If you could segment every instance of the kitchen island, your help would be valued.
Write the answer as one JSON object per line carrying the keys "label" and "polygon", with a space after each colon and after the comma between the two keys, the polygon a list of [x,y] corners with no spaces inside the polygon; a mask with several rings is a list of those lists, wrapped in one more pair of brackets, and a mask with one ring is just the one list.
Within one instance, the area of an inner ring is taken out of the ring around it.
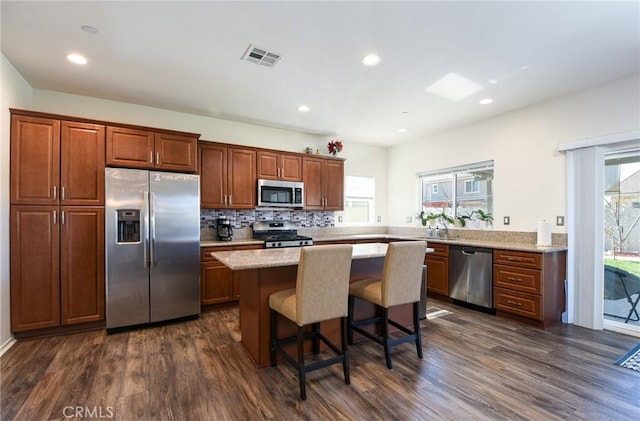
{"label": "kitchen island", "polygon": [[[269,365],[269,308],[268,303],[269,295],[277,291],[295,287],[300,252],[301,248],[282,248],[278,249],[243,250],[235,251],[212,252],[212,256],[232,270],[234,277],[238,277],[241,286],[239,307],[241,338],[242,344],[257,367],[265,367]],[[381,275],[388,244],[376,243],[358,244],[353,246],[353,257],[350,276],[350,282],[373,277],[377,277]],[[390,317],[406,326],[412,326],[412,304],[407,304],[390,308]],[[321,322],[321,332],[335,343],[340,343],[340,328],[339,319]],[[355,312],[357,319],[371,317],[376,313],[374,305],[357,299]],[[295,323],[280,323],[278,331],[281,338],[295,334]],[[292,344],[291,351],[293,356],[295,344]],[[306,351],[311,352],[310,343]]]}

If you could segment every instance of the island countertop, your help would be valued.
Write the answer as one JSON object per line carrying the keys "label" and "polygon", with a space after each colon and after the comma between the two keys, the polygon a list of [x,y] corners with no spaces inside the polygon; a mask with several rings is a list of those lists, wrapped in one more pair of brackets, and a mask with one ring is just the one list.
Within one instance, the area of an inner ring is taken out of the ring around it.
{"label": "island countertop", "polygon": [[[297,247],[290,248],[262,249],[213,252],[210,254],[221,263],[233,270],[241,270],[297,265],[299,261],[301,248]],[[385,257],[388,245],[384,243],[366,243],[353,245],[353,259],[361,259],[379,257]],[[435,251],[428,247],[424,253],[429,253]]]}

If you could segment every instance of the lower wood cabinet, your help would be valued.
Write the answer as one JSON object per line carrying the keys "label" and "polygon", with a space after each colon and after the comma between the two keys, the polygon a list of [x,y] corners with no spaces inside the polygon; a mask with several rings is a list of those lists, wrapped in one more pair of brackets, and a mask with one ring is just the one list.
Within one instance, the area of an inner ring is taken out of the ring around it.
{"label": "lower wood cabinet", "polygon": [[564,281],[566,277],[566,251],[560,251],[544,253],[526,252],[495,249],[494,254],[493,280],[494,286],[494,306],[500,315],[518,318],[541,327],[545,327],[560,322],[562,313],[565,309]]}
{"label": "lower wood cabinet", "polygon": [[425,255],[425,263],[427,266],[427,291],[433,293],[445,296],[449,296],[449,246],[446,244],[432,243],[428,243],[428,247],[433,248],[435,252]]}
{"label": "lower wood cabinet", "polygon": [[11,234],[11,325],[13,333],[104,320],[104,211],[103,207],[43,206],[13,205],[10,212]]}
{"label": "lower wood cabinet", "polygon": [[209,247],[201,248],[201,305],[206,306],[211,305],[228,303],[237,301],[240,297],[240,290],[239,277],[234,275],[231,270],[211,256],[211,252],[215,252],[239,250],[261,249],[261,245],[241,245],[237,246],[229,246]]}

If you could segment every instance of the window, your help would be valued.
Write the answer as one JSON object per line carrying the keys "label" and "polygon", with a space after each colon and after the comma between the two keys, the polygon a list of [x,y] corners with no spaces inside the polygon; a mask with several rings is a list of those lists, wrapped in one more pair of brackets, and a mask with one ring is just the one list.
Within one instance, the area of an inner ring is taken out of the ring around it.
{"label": "window", "polygon": [[344,215],[344,223],[353,225],[364,224],[374,224],[374,215],[375,209],[374,205],[375,187],[375,181],[374,177],[360,176],[345,176],[345,203],[343,215]]}
{"label": "window", "polygon": [[493,160],[484,162],[418,174],[421,181],[421,197],[422,209],[427,213],[444,213],[452,217],[471,216],[473,212],[481,210],[485,213],[493,214]]}
{"label": "window", "polygon": [[465,181],[464,188],[464,192],[465,194],[474,193],[479,193],[480,191],[480,185],[479,181],[475,180],[468,180],[470,181]]}

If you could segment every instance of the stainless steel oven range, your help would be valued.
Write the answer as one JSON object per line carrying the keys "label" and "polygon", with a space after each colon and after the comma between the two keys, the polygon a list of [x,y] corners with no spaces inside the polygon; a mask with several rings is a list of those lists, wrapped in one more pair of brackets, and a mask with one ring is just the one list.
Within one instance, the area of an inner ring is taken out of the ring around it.
{"label": "stainless steel oven range", "polygon": [[253,238],[264,241],[264,248],[300,247],[313,245],[313,241],[311,237],[302,236],[297,234],[297,228],[295,224],[287,221],[257,221],[253,223]]}

